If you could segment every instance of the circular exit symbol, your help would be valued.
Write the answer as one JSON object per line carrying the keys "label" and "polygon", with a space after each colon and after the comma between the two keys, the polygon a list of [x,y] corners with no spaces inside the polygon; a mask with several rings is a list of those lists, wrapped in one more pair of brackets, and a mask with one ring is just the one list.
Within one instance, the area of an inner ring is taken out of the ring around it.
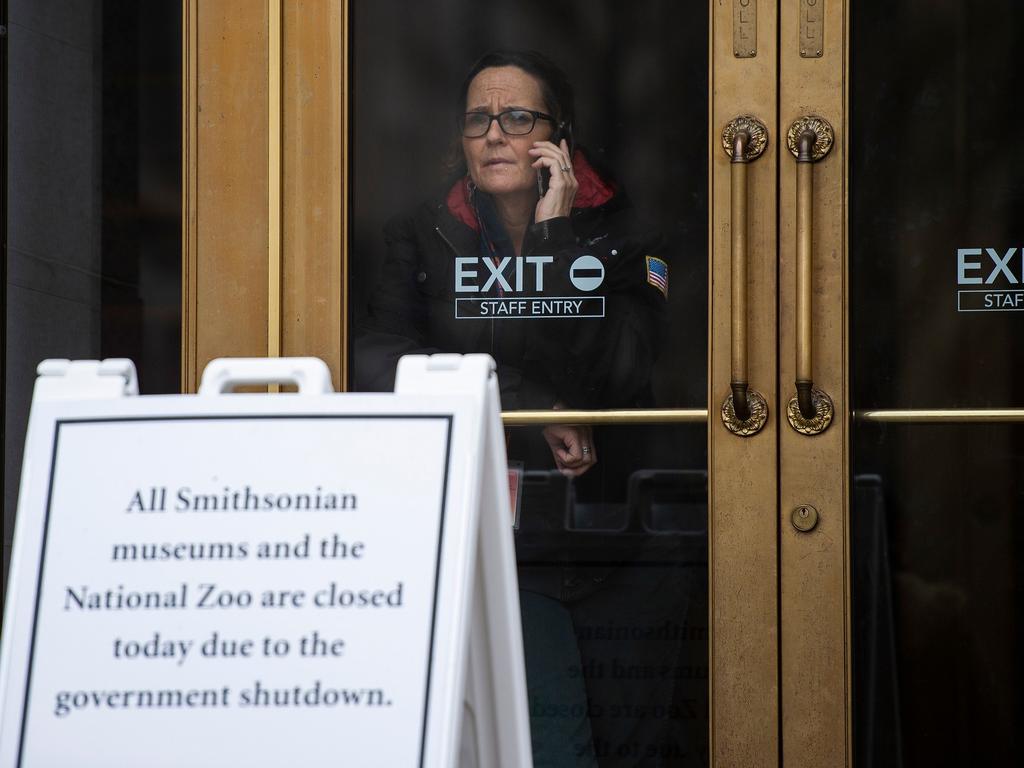
{"label": "circular exit symbol", "polygon": [[594,290],[600,286],[604,278],[604,267],[601,261],[592,255],[585,255],[576,259],[573,263],[570,270],[570,279],[573,285],[579,290],[588,292]]}

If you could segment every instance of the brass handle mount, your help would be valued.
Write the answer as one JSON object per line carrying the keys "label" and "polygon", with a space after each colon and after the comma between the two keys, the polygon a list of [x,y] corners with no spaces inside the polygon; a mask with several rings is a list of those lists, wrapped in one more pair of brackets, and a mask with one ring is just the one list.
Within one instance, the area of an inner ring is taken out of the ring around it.
{"label": "brass handle mount", "polygon": [[749,389],[747,351],[747,280],[748,244],[747,165],[761,156],[768,144],[768,131],[764,123],[754,116],[744,115],[735,118],[726,125],[722,134],[722,147],[730,158],[731,172],[731,393],[724,402],[721,411],[723,422],[728,430],[740,436],[749,436],[758,433],[767,421],[768,411],[766,399],[759,392]]}
{"label": "brass handle mount", "polygon": [[796,119],[787,133],[787,146],[797,161],[796,282],[796,392],[787,406],[787,419],[794,430],[807,435],[819,434],[827,428],[833,419],[834,405],[827,393],[814,387],[812,355],[813,321],[812,285],[813,269],[813,164],[827,156],[834,143],[834,131],[829,122],[820,116],[810,115]]}

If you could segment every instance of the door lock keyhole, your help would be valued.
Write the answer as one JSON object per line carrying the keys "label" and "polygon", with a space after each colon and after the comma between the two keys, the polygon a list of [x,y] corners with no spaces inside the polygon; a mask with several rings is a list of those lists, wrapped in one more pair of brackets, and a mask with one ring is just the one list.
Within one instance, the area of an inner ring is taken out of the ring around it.
{"label": "door lock keyhole", "polygon": [[819,519],[819,514],[815,507],[805,504],[796,507],[791,514],[791,521],[794,528],[799,531],[805,533],[815,529]]}

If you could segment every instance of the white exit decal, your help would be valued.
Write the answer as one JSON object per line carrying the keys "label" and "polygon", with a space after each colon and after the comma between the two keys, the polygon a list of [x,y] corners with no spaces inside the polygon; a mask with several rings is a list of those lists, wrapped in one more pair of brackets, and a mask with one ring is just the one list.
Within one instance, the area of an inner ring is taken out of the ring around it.
{"label": "white exit decal", "polygon": [[[1024,284],[1024,253],[1016,247],[1006,248],[957,248],[957,309],[961,312],[994,311],[1024,311],[1024,288],[1013,288]],[[977,288],[967,288],[963,286],[980,286]]]}

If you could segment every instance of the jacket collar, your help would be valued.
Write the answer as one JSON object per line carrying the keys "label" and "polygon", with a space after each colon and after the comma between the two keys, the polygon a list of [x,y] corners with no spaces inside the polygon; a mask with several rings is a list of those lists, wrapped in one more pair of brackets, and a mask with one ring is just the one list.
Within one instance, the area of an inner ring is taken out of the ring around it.
{"label": "jacket collar", "polygon": [[[580,150],[575,150],[573,157],[573,170],[579,184],[574,204],[574,212],[595,208],[603,205],[611,200],[617,192],[614,184],[603,179]],[[479,232],[479,223],[471,200],[472,190],[470,179],[468,175],[456,181],[447,194],[445,204],[450,214],[475,232]]]}

